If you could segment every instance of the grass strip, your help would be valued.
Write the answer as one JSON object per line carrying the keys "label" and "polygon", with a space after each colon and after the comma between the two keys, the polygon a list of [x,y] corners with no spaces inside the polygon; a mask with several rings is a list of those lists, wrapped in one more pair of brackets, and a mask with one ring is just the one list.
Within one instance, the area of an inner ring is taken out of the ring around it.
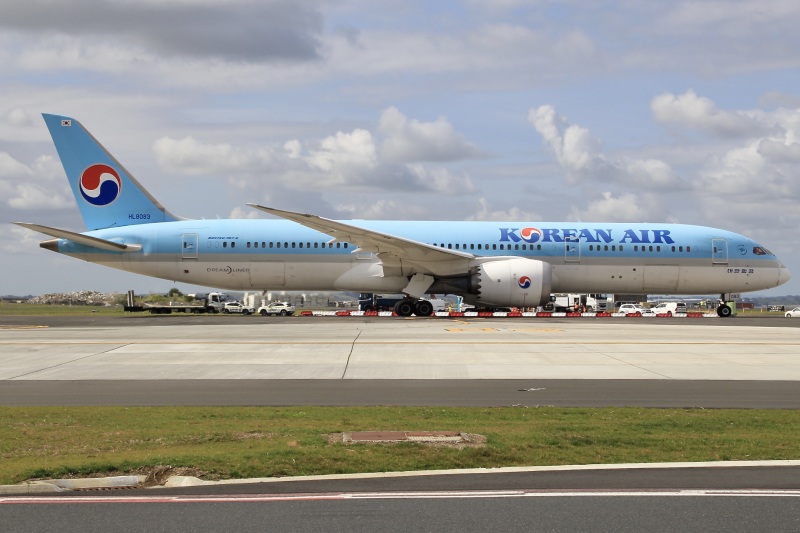
{"label": "grass strip", "polygon": [[[208,479],[489,467],[644,462],[800,459],[800,410],[734,410],[603,408],[599,409],[543,407],[527,408],[313,407],[0,407],[0,484],[16,483],[28,479],[118,474],[161,465],[189,468]],[[346,445],[328,440],[327,434],[367,430],[450,431],[481,434],[488,438],[484,446],[459,449],[415,443]]]}

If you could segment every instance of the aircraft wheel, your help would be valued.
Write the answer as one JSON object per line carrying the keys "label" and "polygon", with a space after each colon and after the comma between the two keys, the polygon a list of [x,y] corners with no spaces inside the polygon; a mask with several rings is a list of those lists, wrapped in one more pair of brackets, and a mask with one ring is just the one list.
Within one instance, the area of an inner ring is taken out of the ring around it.
{"label": "aircraft wheel", "polygon": [[722,305],[717,308],[717,313],[719,317],[721,317],[726,318],[731,316],[732,312],[730,308],[726,305]]}
{"label": "aircraft wheel", "polygon": [[425,300],[420,300],[416,302],[415,307],[414,313],[418,316],[423,317],[431,316],[433,312],[433,307],[431,303]]}
{"label": "aircraft wheel", "polygon": [[407,317],[411,316],[413,313],[415,308],[413,300],[404,299],[396,303],[394,307],[394,311],[398,316]]}

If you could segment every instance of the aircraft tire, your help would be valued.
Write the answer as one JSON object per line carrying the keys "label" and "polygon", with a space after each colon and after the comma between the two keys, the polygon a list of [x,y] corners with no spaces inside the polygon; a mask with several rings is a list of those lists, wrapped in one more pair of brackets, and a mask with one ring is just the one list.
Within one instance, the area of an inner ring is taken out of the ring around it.
{"label": "aircraft tire", "polygon": [[726,305],[722,305],[717,308],[717,313],[719,317],[726,318],[731,316],[732,312],[730,308]]}
{"label": "aircraft tire", "polygon": [[424,317],[431,316],[433,313],[433,307],[431,303],[425,300],[420,300],[415,303],[414,312],[417,316]]}
{"label": "aircraft tire", "polygon": [[414,300],[405,299],[397,302],[394,307],[394,311],[398,316],[407,317],[411,316],[415,309]]}

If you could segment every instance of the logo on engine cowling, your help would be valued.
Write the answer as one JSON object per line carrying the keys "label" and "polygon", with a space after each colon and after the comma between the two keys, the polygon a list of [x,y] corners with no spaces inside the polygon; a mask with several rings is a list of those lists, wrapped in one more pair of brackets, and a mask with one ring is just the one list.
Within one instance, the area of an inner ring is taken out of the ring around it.
{"label": "logo on engine cowling", "polygon": [[518,283],[521,288],[526,289],[530,287],[532,283],[531,279],[527,276],[522,276],[518,279]]}

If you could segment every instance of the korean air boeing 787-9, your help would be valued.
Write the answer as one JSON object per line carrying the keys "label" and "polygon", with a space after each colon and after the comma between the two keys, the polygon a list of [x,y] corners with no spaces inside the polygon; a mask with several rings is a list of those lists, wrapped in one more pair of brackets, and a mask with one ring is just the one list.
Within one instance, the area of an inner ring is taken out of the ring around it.
{"label": "korean air boeing 787-9", "polygon": [[[16,223],[55,238],[41,242],[40,247],[90,262],[149,276],[228,290],[304,290],[403,293],[408,296],[394,307],[398,315],[431,315],[431,303],[421,298],[428,293],[456,294],[475,305],[533,307],[548,302],[551,293],[675,294],[720,294],[724,303],[730,294],[778,287],[790,278],[789,270],[765,247],[747,237],[720,229],[692,225],[637,223],[334,220],[252,204],[248,204],[280,219],[185,220],[171,214],[74,118],[45,114],[45,119],[88,231],[76,232],[30,223]],[[718,309],[719,316],[729,316],[730,308],[722,304]]]}

